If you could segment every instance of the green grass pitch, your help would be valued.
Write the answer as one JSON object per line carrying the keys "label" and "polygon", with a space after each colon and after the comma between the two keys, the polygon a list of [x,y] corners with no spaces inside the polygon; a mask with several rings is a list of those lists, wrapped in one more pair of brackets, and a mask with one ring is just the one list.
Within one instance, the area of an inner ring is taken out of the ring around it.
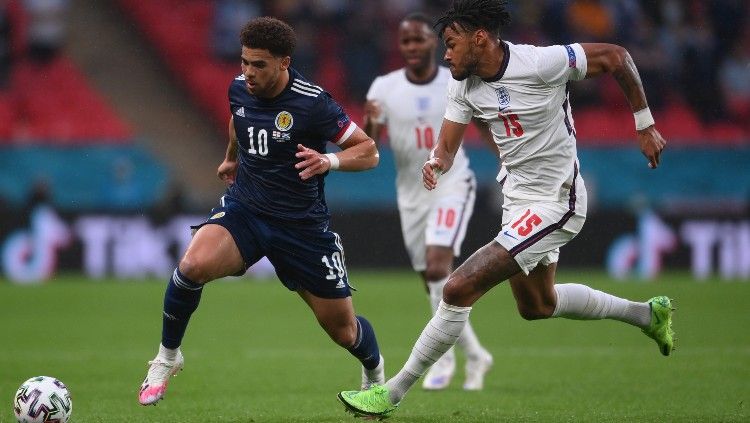
{"label": "green grass pitch", "polygon": [[[72,391],[74,406],[72,423],[107,422],[354,422],[335,398],[338,391],[358,387],[359,363],[328,339],[300,298],[274,281],[254,282],[244,278],[213,282],[204,292],[201,306],[193,318],[183,345],[186,361],[186,369],[173,379],[165,398],[157,407],[143,407],[137,404],[137,390],[159,342],[164,281],[134,282],[93,282],[74,277],[59,277],[52,283],[34,287],[19,287],[0,281],[0,403],[0,422],[14,422],[11,400],[21,381],[36,375],[52,375],[64,381]],[[462,362],[450,388],[442,392],[424,392],[416,385],[391,420],[395,422],[573,422],[676,421],[721,422],[750,420],[750,282],[694,281],[685,274],[669,274],[652,283],[617,283],[596,270],[563,273],[559,280],[582,282],[624,297],[642,300],[662,293],[676,299],[675,327],[679,348],[669,359],[660,355],[655,344],[637,329],[615,321],[584,322],[559,319],[527,322],[518,317],[508,284],[499,285],[476,305],[471,320],[485,346],[494,354],[496,364],[488,376],[484,392],[462,392]],[[389,378],[403,364],[428,317],[429,305],[417,277],[411,272],[374,272],[352,269],[349,277],[359,289],[354,298],[356,311],[368,317],[376,329]]]}

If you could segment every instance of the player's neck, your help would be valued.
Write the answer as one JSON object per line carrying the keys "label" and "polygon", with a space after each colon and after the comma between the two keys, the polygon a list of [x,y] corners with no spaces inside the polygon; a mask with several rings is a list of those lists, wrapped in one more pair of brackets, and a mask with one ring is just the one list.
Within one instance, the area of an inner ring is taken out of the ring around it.
{"label": "player's neck", "polygon": [[498,75],[503,71],[503,65],[505,61],[505,56],[507,53],[504,47],[504,43],[499,39],[498,43],[491,43],[480,55],[480,59],[475,74],[485,80],[497,79]]}
{"label": "player's neck", "polygon": [[433,62],[431,65],[421,69],[415,69],[407,67],[405,72],[407,80],[412,83],[417,84],[425,84],[431,82],[436,77],[438,70],[437,65]]}
{"label": "player's neck", "polygon": [[271,91],[268,95],[263,97],[267,99],[272,99],[276,97],[282,93],[288,84],[290,77],[289,70],[287,69],[281,73],[278,80]]}

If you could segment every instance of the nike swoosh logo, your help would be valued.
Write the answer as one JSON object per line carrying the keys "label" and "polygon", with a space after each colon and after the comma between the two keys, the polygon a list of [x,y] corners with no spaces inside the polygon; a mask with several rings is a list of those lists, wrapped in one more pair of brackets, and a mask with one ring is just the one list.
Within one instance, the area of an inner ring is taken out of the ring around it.
{"label": "nike swoosh logo", "polygon": [[503,232],[503,234],[513,239],[517,240],[518,238],[508,233],[507,229],[506,231]]}

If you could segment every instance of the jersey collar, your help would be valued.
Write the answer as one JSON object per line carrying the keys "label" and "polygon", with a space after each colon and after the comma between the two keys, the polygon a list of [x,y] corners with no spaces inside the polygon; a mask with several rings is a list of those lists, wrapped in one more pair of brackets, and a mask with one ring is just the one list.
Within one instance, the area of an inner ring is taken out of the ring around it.
{"label": "jersey collar", "polygon": [[432,75],[427,79],[423,81],[417,81],[410,78],[406,69],[405,67],[404,72],[404,74],[408,82],[409,82],[415,85],[425,85],[429,84],[435,80],[439,74],[440,68],[439,66],[436,66],[434,71]]}
{"label": "jersey collar", "polygon": [[503,59],[501,64],[499,70],[496,75],[490,78],[486,79],[482,78],[484,82],[488,82],[489,83],[497,81],[501,79],[506,71],[508,66],[510,55],[509,48],[508,44],[503,41],[501,41],[502,46],[504,54],[503,55]]}

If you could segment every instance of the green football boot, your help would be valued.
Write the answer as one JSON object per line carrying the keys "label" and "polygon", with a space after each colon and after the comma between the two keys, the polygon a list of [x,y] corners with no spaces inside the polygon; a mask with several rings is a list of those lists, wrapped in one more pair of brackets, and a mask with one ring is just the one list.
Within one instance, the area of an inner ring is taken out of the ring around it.
{"label": "green football boot", "polygon": [[648,302],[651,309],[651,314],[652,318],[649,326],[642,329],[643,333],[656,341],[661,353],[665,356],[669,356],[674,349],[674,332],[672,329],[672,314],[673,310],[671,300],[665,296],[652,297]]}
{"label": "green football boot", "polygon": [[340,402],[342,402],[348,412],[351,412],[356,417],[366,417],[380,419],[384,419],[390,416],[392,412],[396,410],[399,404],[393,404],[390,399],[388,390],[385,386],[379,385],[373,385],[370,389],[362,391],[345,391],[339,392],[337,396]]}

